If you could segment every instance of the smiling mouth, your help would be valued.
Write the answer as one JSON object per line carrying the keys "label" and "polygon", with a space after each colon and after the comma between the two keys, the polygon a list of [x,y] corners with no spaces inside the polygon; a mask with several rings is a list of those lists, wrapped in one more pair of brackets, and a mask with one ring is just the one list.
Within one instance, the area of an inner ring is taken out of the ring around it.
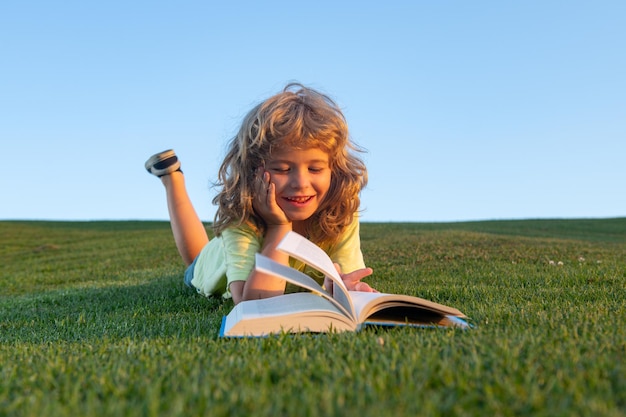
{"label": "smiling mouth", "polygon": [[303,197],[284,197],[285,199],[286,200],[293,203],[302,204],[306,203],[312,199],[313,199],[313,196],[307,196]]}

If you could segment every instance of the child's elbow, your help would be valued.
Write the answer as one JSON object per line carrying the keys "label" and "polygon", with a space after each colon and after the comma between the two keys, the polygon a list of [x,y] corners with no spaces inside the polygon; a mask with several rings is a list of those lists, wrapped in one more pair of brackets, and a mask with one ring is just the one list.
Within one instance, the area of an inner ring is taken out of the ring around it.
{"label": "child's elbow", "polygon": [[236,305],[240,302],[243,301],[243,295],[244,291],[245,281],[234,281],[230,283],[229,288],[234,304]]}

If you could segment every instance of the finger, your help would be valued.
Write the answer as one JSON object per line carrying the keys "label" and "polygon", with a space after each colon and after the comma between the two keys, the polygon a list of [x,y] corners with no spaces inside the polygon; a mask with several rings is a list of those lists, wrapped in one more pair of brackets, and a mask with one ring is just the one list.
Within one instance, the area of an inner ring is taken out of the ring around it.
{"label": "finger", "polygon": [[364,269],[359,269],[352,272],[351,273],[342,275],[342,278],[344,282],[355,283],[360,281],[364,278],[371,275],[374,271],[370,268],[362,268]]}
{"label": "finger", "polygon": [[252,205],[259,215],[265,216],[269,209],[268,198],[268,192],[266,183],[264,179],[265,173],[261,173],[257,176],[256,176],[253,184],[254,196],[253,195]]}
{"label": "finger", "polygon": [[260,175],[259,179],[260,179],[259,183],[262,190],[266,192],[268,192],[267,191],[269,184],[269,174],[266,172],[264,172]]}
{"label": "finger", "polygon": [[257,168],[255,175],[253,179],[253,187],[257,195],[265,188],[264,183],[264,173],[260,167],[258,170]]}
{"label": "finger", "polygon": [[357,282],[355,286],[355,290],[361,292],[376,292],[370,285],[364,282]]}
{"label": "finger", "polygon": [[269,173],[265,172],[260,172],[255,178],[253,185],[255,192],[255,199],[261,203],[266,204],[267,200],[269,181]]}
{"label": "finger", "polygon": [[[275,184],[271,183],[268,183],[267,194],[267,202],[269,206],[271,206],[276,205],[275,192],[276,194]],[[269,178],[269,173],[268,175],[268,180]]]}
{"label": "finger", "polygon": [[334,287],[333,286],[333,281],[330,279],[326,277],[325,276],[323,286],[326,291],[330,294],[331,294],[332,296]]}

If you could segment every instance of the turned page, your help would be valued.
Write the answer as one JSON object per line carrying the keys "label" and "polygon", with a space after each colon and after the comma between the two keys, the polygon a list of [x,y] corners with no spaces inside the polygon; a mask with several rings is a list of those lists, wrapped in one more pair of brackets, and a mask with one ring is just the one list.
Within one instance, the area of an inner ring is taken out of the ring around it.
{"label": "turned page", "polygon": [[288,254],[294,258],[299,260],[320,271],[344,288],[345,286],[331,259],[322,249],[312,242],[295,232],[291,231],[286,234],[277,247],[277,249]]}
{"label": "turned page", "polygon": [[286,234],[277,247],[277,249],[310,266],[325,274],[325,276],[333,281],[333,296],[341,305],[348,306],[351,313],[350,316],[356,319],[356,315],[354,311],[354,307],[345,284],[336,269],[334,264],[330,258],[322,249],[312,242],[295,232],[291,231]]}
{"label": "turned page", "polygon": [[350,319],[355,320],[356,316],[352,308],[352,304],[347,301],[344,297],[334,297],[326,291],[311,277],[293,268],[278,263],[263,255],[257,253],[255,269],[265,273],[277,276],[295,285],[306,289],[319,295],[338,308]]}

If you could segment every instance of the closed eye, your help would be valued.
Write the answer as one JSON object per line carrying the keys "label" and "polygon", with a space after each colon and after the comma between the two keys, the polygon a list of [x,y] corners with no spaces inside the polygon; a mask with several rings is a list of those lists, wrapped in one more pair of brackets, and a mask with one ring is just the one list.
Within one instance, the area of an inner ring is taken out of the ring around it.
{"label": "closed eye", "polygon": [[270,169],[272,172],[280,174],[285,174],[289,172],[290,170],[290,168],[279,167],[275,167]]}

